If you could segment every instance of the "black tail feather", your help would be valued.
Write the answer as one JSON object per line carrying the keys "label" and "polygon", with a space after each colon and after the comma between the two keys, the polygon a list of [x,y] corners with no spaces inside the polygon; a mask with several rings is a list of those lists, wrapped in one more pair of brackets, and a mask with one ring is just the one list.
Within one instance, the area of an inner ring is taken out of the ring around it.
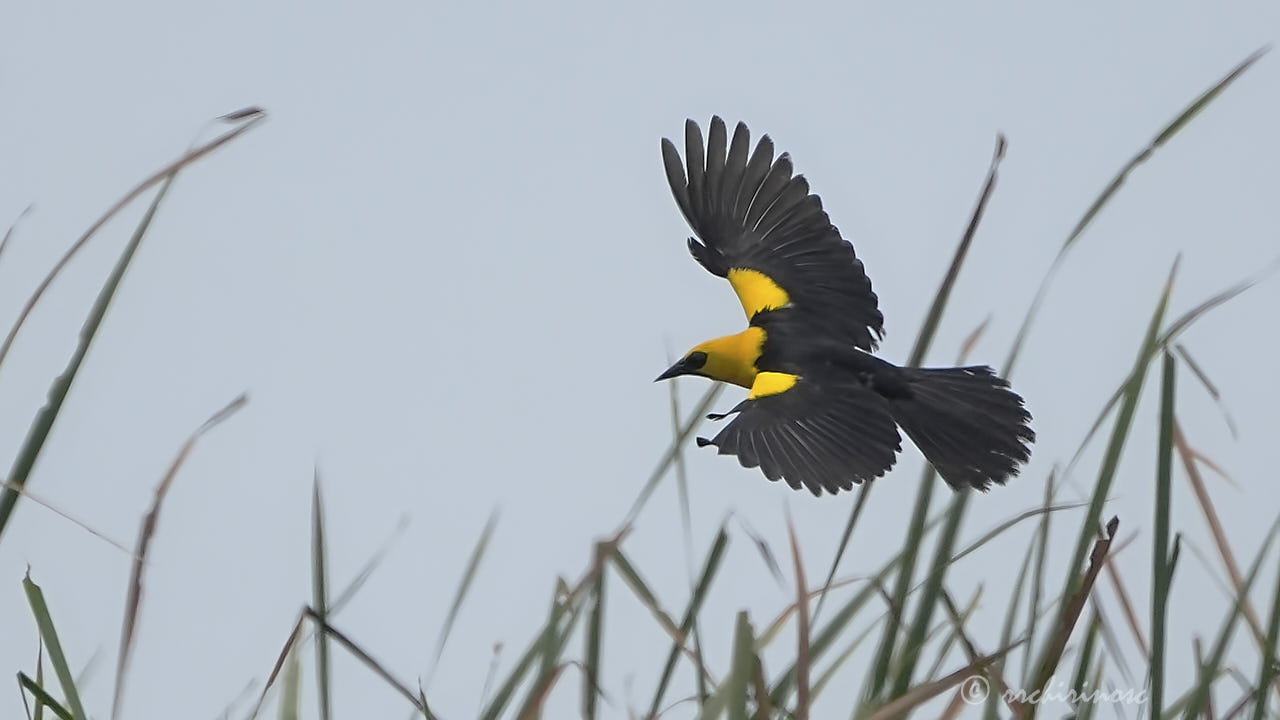
{"label": "black tail feather", "polygon": [[993,483],[1003,485],[1030,457],[1029,445],[1035,441],[1035,434],[1028,424],[1031,418],[1020,397],[988,366],[959,368],[912,368],[903,370],[910,392],[889,399],[894,418],[952,489],[970,487],[986,491]]}

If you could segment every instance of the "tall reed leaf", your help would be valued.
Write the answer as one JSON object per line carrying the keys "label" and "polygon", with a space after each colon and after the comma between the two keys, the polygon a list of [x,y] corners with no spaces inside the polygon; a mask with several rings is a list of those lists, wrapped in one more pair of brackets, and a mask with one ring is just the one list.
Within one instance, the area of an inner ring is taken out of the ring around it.
{"label": "tall reed leaf", "polygon": [[1174,413],[1176,364],[1173,357],[1166,351],[1163,355],[1163,364],[1160,421],[1157,451],[1156,500],[1154,509],[1153,570],[1151,605],[1152,644],[1149,669],[1151,686],[1150,707],[1152,717],[1160,718],[1163,707],[1167,612],[1172,580],[1173,566],[1169,547]]}
{"label": "tall reed leaf", "polygon": [[[313,484],[312,525],[312,564],[313,608],[320,624],[326,624],[328,620],[328,571],[326,538],[319,472],[316,468]],[[325,633],[318,633],[316,638],[317,684],[321,720],[328,720],[331,716],[331,674],[329,658],[329,636]]]}
{"label": "tall reed leaf", "polygon": [[[1184,719],[1194,720],[1203,716],[1209,703],[1211,687],[1217,676],[1234,633],[1235,626],[1243,614],[1243,610],[1248,600],[1248,594],[1258,574],[1263,560],[1280,528],[1280,518],[1277,518],[1255,558],[1241,587],[1237,588],[1235,601],[1220,630],[1209,656],[1201,668],[1199,678],[1184,713]],[[1259,688],[1259,693],[1265,693],[1265,689]]]}
{"label": "tall reed leaf", "polygon": [[[998,178],[998,168],[1005,154],[1006,142],[1004,136],[999,134],[991,163],[974,211],[958,245],[947,273],[939,287],[908,361],[909,366],[922,366],[960,271],[969,250]],[[904,542],[904,550],[891,597],[891,607],[903,609],[912,581],[918,552],[923,537],[925,522],[935,484],[936,471],[926,462],[917,490],[914,510]],[[885,623],[871,678],[864,694],[868,700],[878,698],[885,684],[894,652],[898,629],[897,623]],[[952,507],[954,512],[963,512],[964,499]],[[840,561],[838,554],[833,567]]]}
{"label": "tall reed leaf", "polygon": [[85,245],[107,221],[152,186],[163,181],[163,185],[108,276],[86,318],[75,349],[64,370],[51,384],[45,405],[38,411],[16,456],[4,487],[0,492],[0,537],[3,532],[37,461],[84,359],[111,304],[120,283],[152,221],[157,208],[180,170],[243,134],[267,117],[261,110],[254,109],[227,116],[232,120],[243,121],[238,127],[188,152],[139,184],[94,223],[77,241],[45,278],[27,302],[14,325],[0,347],[0,367],[25,319],[46,289],[79,249]]}
{"label": "tall reed leaf", "polygon": [[[1135,413],[1150,362],[1158,347],[1158,332],[1164,317],[1178,265],[1175,261],[1139,349],[1138,356],[1124,386],[1123,399],[1093,492],[1087,516],[1082,525],[1064,587],[1063,598],[1070,598],[1076,594],[1083,580],[1079,573],[1089,548],[1096,536],[1103,505],[1107,499]],[[1057,665],[1056,652],[1051,644],[1046,645],[1037,664],[1037,674],[1033,680],[1032,688],[1042,688],[1052,675]],[[1060,609],[1054,626],[1060,629],[1066,624],[1068,607],[1064,604]],[[1034,717],[1034,706],[1030,715]]]}
{"label": "tall reed leaf", "polygon": [[48,650],[49,659],[65,695],[67,706],[75,720],[87,720],[88,716],[81,701],[77,687],[55,628],[41,588],[32,581],[28,572],[23,581],[23,586],[40,634],[41,641]]}
{"label": "tall reed leaf", "polygon": [[1044,275],[1019,329],[1003,368],[1007,378],[1011,376],[1028,333],[1053,279],[1067,254],[1088,227],[1118,191],[1133,170],[1151,158],[1154,152],[1170,140],[1270,49],[1265,47],[1254,52],[1188,105],[1154,137],[1150,143],[1135,155],[1123,166],[1094,200],[1070,232]]}

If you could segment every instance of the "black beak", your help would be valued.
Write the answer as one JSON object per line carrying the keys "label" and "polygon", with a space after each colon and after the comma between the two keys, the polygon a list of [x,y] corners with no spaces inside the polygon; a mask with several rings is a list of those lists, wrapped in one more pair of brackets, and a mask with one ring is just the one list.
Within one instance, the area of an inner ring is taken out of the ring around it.
{"label": "black beak", "polygon": [[689,374],[694,371],[689,366],[687,359],[682,359],[658,376],[655,380],[655,382],[664,380],[683,375]]}

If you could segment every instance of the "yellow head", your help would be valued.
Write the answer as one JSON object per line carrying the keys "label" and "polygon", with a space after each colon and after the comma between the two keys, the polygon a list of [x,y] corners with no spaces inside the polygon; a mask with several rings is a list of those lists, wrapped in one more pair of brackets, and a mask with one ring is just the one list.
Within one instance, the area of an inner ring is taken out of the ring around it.
{"label": "yellow head", "polygon": [[757,373],[756,362],[760,356],[765,337],[764,329],[751,327],[741,333],[714,339],[700,344],[692,349],[679,361],[656,379],[662,380],[683,375],[697,375],[750,388]]}

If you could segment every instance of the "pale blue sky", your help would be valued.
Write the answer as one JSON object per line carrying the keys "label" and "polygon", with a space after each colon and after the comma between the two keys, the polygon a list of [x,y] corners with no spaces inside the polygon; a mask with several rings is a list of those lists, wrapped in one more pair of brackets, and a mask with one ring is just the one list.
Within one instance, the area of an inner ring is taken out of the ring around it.
{"label": "pale blue sky", "polygon": [[[309,591],[309,503],[313,465],[324,474],[334,577],[350,578],[406,515],[410,524],[377,572],[336,622],[406,680],[424,674],[469,548],[495,506],[503,513],[487,559],[427,695],[448,719],[473,716],[495,642],[507,668],[541,622],[556,573],[577,577],[598,538],[613,532],[670,436],[667,388],[651,382],[673,352],[743,325],[733,293],[687,257],[685,227],[662,177],[658,138],[679,136],[685,117],[741,119],[788,151],[865,262],[886,318],[885,358],[903,362],[986,173],[997,130],[1009,137],[1008,160],[930,360],[943,365],[982,318],[992,318],[971,359],[1001,363],[1038,281],[1072,225],[1114,172],[1186,103],[1252,51],[1280,36],[1280,8],[1273,3],[1077,4],[1040,9],[1013,2],[965,6],[645,4],[643,10],[592,3],[494,7],[392,2],[316,5],[268,1],[196,5],[155,2],[6,4],[0,53],[0,224],[35,204],[0,263],[0,316],[6,325],[44,271],[116,197],[183,149],[209,118],[254,103],[270,111],[269,122],[180,178],[126,280],[28,487],[110,537],[131,544],[156,482],[191,429],[244,389],[252,404],[202,443],[175,483],[155,538],[125,717],[217,716],[252,679],[263,679]],[[1064,266],[1014,376],[1040,437],[1024,477],[971,503],[966,540],[1040,501],[1047,472],[1068,458],[1128,367],[1174,255],[1184,256],[1171,310],[1178,314],[1279,255],[1280,58],[1267,57],[1134,176]],[[1183,374],[1180,415],[1188,436],[1233,475],[1238,487],[1210,480],[1238,550],[1256,549],[1279,504],[1274,468],[1278,283],[1271,280],[1222,309],[1183,338],[1230,405],[1241,431],[1233,441],[1208,397]],[[0,546],[0,672],[31,668],[37,645],[19,582],[28,563],[49,598],[65,645],[78,665],[99,653],[85,695],[96,716],[107,716],[130,557],[33,503],[22,503]],[[0,371],[0,457],[10,458],[72,344],[85,311],[141,209],[113,223],[48,293]],[[824,574],[854,496],[811,498],[706,452],[690,453],[695,552],[700,557],[726,512],[745,518],[781,553],[789,507],[815,579]],[[611,585],[605,677],[612,717],[648,701],[669,642],[619,582]],[[734,611],[746,607],[762,625],[789,601],[735,522],[733,545],[704,616],[709,664],[725,669]],[[1118,560],[1145,615],[1155,418],[1150,387],[1112,503],[1125,535],[1141,533]],[[673,482],[656,494],[625,548],[670,608],[682,608],[689,591]],[[876,493],[842,572],[856,576],[877,569],[903,536],[921,460],[911,448]],[[1028,529],[956,567],[953,591],[987,590],[972,631],[992,649]],[[1184,553],[1174,606],[1174,684],[1190,679],[1190,636],[1215,632],[1226,597],[1192,556]],[[405,702],[338,652],[338,717],[401,717]],[[1179,477],[1174,519],[1189,541],[1211,553],[1202,521]],[[864,675],[854,659],[845,686],[828,691],[826,711],[838,717]],[[576,714],[576,676],[551,699],[557,714]],[[22,712],[13,690],[0,692],[0,716]],[[685,379],[679,389],[688,407],[705,385]],[[1075,518],[1058,523],[1063,546],[1075,538]],[[1096,451],[1072,480],[1089,486]]]}

